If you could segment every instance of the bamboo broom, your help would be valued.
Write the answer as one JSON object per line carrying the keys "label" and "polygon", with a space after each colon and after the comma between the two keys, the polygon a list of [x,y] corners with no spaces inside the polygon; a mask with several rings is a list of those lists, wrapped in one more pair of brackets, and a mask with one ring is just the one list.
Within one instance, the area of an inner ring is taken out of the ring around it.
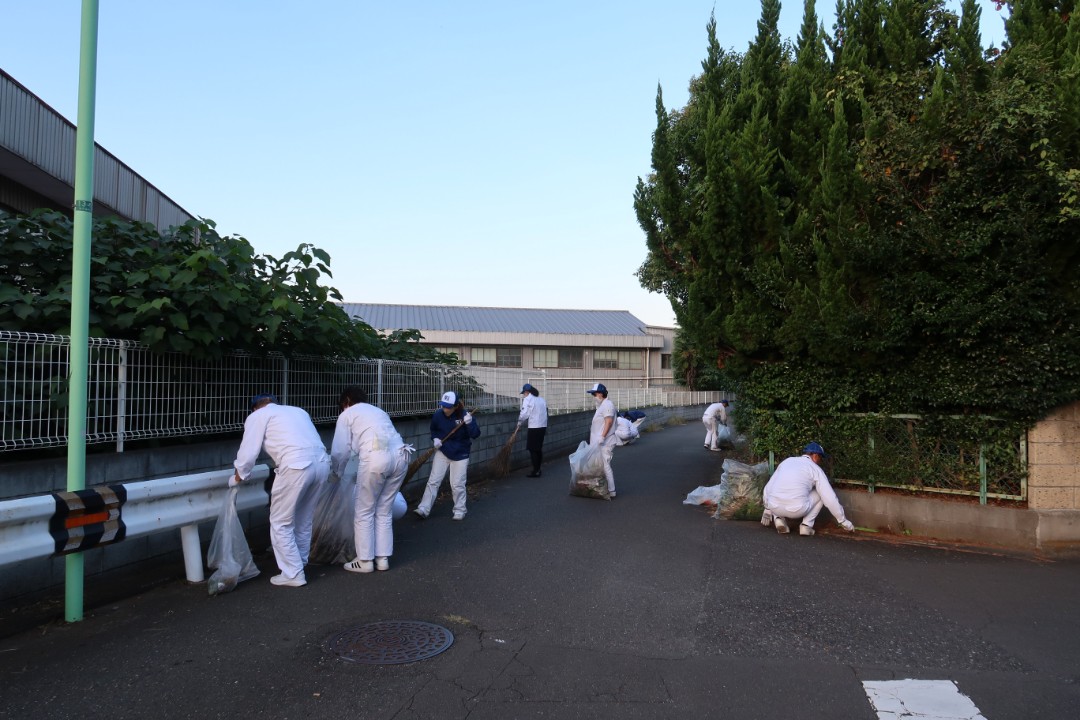
{"label": "bamboo broom", "polygon": [[[403,488],[419,470],[434,454],[438,448],[431,447],[411,462],[406,475],[402,482]],[[442,440],[444,442],[448,439],[460,428],[466,423],[462,422],[450,430]],[[476,409],[467,412],[475,415]]]}
{"label": "bamboo broom", "polygon": [[512,452],[514,442],[521,426],[517,425],[509,439],[501,449],[492,462],[492,472],[495,477],[504,477],[509,473],[510,467],[510,459]]}

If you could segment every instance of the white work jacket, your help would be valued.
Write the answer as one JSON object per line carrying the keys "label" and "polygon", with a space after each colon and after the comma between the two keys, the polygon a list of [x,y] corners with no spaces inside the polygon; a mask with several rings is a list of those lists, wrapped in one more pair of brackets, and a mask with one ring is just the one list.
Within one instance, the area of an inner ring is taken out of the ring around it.
{"label": "white work jacket", "polygon": [[367,403],[357,403],[347,408],[339,415],[331,448],[331,470],[340,477],[345,470],[352,453],[356,453],[361,464],[370,462],[375,454],[400,450],[404,443],[387,413],[375,406]]}
{"label": "white work jacket", "polygon": [[242,482],[248,478],[260,454],[263,449],[279,469],[303,469],[315,462],[327,459],[325,447],[307,412],[299,407],[271,403],[250,413],[244,424],[244,435],[233,466]]}
{"label": "white work jacket", "polygon": [[541,396],[533,396],[530,392],[523,398],[518,421],[519,424],[527,420],[527,428],[546,428],[548,424],[548,416],[546,402]]}
{"label": "white work jacket", "polygon": [[811,491],[815,490],[825,506],[832,514],[838,523],[843,524],[846,519],[843,509],[823,470],[807,454],[799,457],[792,457],[781,462],[764,488],[764,500],[766,507],[788,513],[792,516],[802,516],[809,512],[813,504],[810,498]]}

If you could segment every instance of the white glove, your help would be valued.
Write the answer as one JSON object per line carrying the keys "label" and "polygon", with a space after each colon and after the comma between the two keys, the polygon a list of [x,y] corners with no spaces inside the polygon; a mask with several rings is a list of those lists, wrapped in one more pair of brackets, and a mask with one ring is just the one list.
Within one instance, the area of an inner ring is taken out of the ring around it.
{"label": "white glove", "polygon": [[437,449],[441,448],[442,444],[442,440],[438,438],[434,438],[433,441],[433,445],[435,449]]}
{"label": "white glove", "polygon": [[854,532],[854,526],[852,522],[846,519],[841,525],[843,529],[849,532]]}
{"label": "white glove", "polygon": [[473,422],[473,417],[470,413],[466,412],[463,418],[464,423],[468,424],[469,423]]}
{"label": "white glove", "polygon": [[242,482],[235,473],[229,478],[227,485],[230,488],[235,487]]}

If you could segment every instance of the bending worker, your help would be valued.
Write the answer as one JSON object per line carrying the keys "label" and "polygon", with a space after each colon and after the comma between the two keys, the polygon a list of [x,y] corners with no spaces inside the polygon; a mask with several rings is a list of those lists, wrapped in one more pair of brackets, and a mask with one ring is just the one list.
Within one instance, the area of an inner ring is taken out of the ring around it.
{"label": "bending worker", "polygon": [[706,428],[707,432],[704,443],[705,448],[712,451],[719,451],[719,443],[718,428],[721,426],[726,426],[728,421],[727,414],[728,400],[722,400],[719,402],[710,404],[706,409],[702,417],[702,421]]}
{"label": "bending worker", "polygon": [[349,386],[342,391],[339,401],[342,411],[337,421],[331,448],[331,460],[334,473],[339,476],[344,472],[352,454],[357,454],[358,460],[355,494],[354,537],[356,558],[343,566],[346,571],[361,573],[389,570],[389,558],[393,553],[392,508],[409,466],[414,448],[405,444],[386,412],[367,402],[367,392],[357,386]]}
{"label": "bending worker", "polygon": [[230,486],[247,480],[262,450],[274,461],[276,476],[271,492],[269,517],[271,546],[281,573],[271,578],[271,583],[278,586],[299,587],[307,584],[304,568],[309,558],[313,520],[319,485],[327,480],[330,470],[330,459],[308,413],[302,408],[277,404],[277,398],[269,393],[252,397],[250,414],[245,421],[243,437],[234,464],[235,471]]}
{"label": "bending worker", "polygon": [[801,456],[788,458],[781,462],[764,488],[763,497],[764,510],[761,521],[764,526],[773,524],[779,533],[784,534],[790,532],[786,519],[801,519],[800,535],[809,536],[814,534],[814,523],[823,506],[827,507],[841,527],[850,532],[854,531],[854,526],[845,516],[844,511],[820,464],[826,453],[818,442],[810,442],[804,448]]}

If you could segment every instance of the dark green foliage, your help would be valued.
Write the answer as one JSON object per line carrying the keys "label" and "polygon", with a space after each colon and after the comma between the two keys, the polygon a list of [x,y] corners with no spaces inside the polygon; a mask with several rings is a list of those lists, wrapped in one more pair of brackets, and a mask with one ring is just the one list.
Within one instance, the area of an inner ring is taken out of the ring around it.
{"label": "dark green foliage", "polygon": [[[330,277],[330,255],[306,242],[279,258],[257,254],[245,238],[218,236],[211,221],[189,222],[162,235],[148,224],[111,219],[96,219],[92,231],[89,322],[91,336],[142,341],[156,352],[177,351],[198,359],[217,357],[228,351],[300,353],[336,357],[392,357],[398,359],[440,359],[415,344],[416,330],[382,338],[366,323],[353,321],[334,301],[342,298],[336,289],[319,284],[323,277]],[[70,332],[72,221],[61,213],[41,209],[29,215],[0,214],[0,328],[5,330],[66,335]]]}
{"label": "dark green foliage", "polygon": [[[822,417],[841,413],[915,413],[929,417],[992,415],[1006,419],[1005,435],[1080,396],[1080,38],[1080,23],[1070,2],[1013,2],[1004,51],[981,50],[977,2],[965,0],[959,17],[938,0],[840,0],[831,38],[822,33],[809,1],[796,46],[782,45],[775,33],[776,3],[764,0],[756,38],[743,56],[717,48],[713,21],[708,24],[708,53],[686,109],[666,112],[658,92],[652,175],[638,184],[634,202],[650,252],[638,275],[645,287],[667,291],[681,327],[675,366],[695,388],[735,382],[740,394],[740,422],[778,448],[811,435]],[[786,411],[784,433],[773,432],[777,411]]]}

